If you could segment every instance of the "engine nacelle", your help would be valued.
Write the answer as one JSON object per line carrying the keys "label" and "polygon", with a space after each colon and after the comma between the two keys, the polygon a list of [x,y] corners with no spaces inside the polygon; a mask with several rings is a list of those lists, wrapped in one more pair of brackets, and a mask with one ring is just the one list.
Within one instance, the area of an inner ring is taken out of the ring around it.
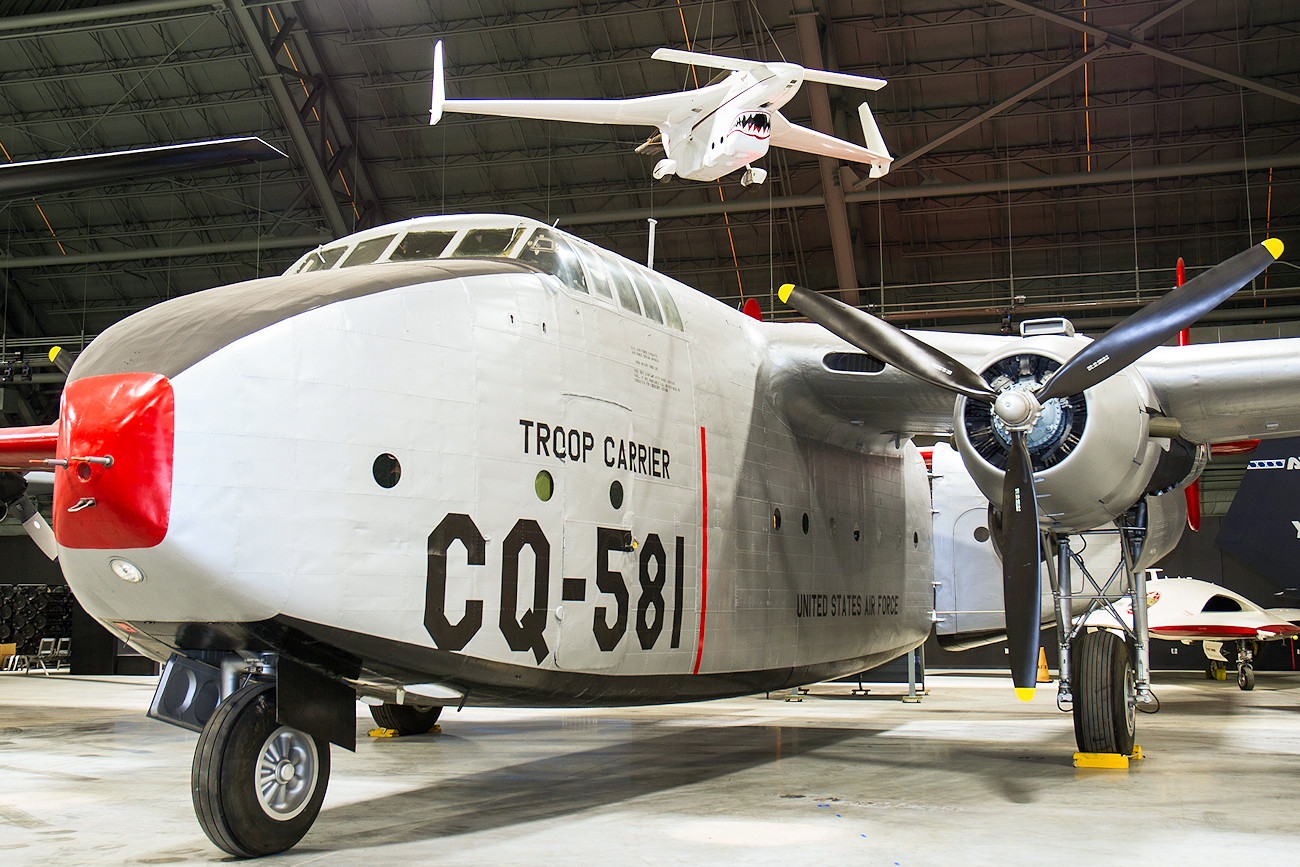
{"label": "engine nacelle", "polygon": [[[1026,441],[1032,459],[1039,510],[1045,527],[1055,532],[1076,532],[1102,526],[1132,507],[1143,495],[1170,440],[1149,436],[1149,408],[1159,408],[1150,388],[1137,371],[1129,367],[1080,394],[1048,401]],[[962,397],[957,400],[954,417],[955,443],[966,466],[982,493],[994,504],[1001,503],[1004,474],[1010,450],[1010,435],[987,403]],[[1080,339],[1055,335],[1030,338],[986,358],[976,369],[997,392],[1007,388],[1032,388],[1042,383],[1080,348]]]}

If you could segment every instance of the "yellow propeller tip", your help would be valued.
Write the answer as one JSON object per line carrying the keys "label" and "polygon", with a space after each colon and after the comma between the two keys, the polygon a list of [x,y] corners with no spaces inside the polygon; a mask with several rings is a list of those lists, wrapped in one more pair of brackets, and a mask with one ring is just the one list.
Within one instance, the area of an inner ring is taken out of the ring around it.
{"label": "yellow propeller tip", "polygon": [[1016,695],[1019,700],[1027,702],[1032,700],[1035,694],[1035,688],[1021,688],[1017,687],[1015,690]]}
{"label": "yellow propeller tip", "polygon": [[778,296],[782,303],[788,303],[789,299],[794,288],[794,284],[787,283],[779,287],[778,292]]}
{"label": "yellow propeller tip", "polygon": [[1280,258],[1284,250],[1284,244],[1280,239],[1274,238],[1269,238],[1262,242],[1272,256],[1275,260]]}
{"label": "yellow propeller tip", "polygon": [[57,346],[53,346],[48,353],[48,357],[51,362],[53,362],[58,354],[63,351],[61,347]]}

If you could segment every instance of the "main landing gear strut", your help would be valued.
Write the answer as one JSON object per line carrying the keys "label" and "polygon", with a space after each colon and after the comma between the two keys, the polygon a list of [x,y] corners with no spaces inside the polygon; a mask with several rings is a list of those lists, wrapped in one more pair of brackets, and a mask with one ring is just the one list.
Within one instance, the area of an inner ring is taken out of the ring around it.
{"label": "main landing gear strut", "polygon": [[[1145,573],[1136,566],[1146,534],[1145,509],[1141,507],[1118,522],[1123,560],[1106,584],[1099,587],[1071,552],[1069,536],[1056,536],[1051,541],[1057,556],[1047,559],[1056,615],[1061,674],[1058,683],[1058,707],[1072,706],[1076,742],[1081,753],[1110,753],[1128,756],[1135,752],[1135,721],[1138,705],[1155,701],[1150,688]],[[1076,624],[1072,615],[1073,592],[1070,566],[1077,561],[1091,589],[1089,611],[1109,607],[1120,625],[1127,621],[1115,611],[1115,604],[1126,598],[1134,601],[1132,628],[1125,627],[1122,633],[1104,629],[1086,629],[1081,616]],[[1119,577],[1121,587],[1113,587]]]}

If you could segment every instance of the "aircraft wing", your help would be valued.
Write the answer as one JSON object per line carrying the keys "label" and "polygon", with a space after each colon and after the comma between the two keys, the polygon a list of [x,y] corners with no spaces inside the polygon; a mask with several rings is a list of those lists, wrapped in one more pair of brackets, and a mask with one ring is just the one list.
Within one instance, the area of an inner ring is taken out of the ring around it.
{"label": "aircraft wing", "polygon": [[675,120],[693,109],[696,103],[698,91],[655,95],[639,98],[602,100],[596,99],[572,100],[561,99],[446,100],[441,103],[441,111],[546,120],[609,124],[657,126],[670,120]]}
{"label": "aircraft wing", "polygon": [[769,141],[771,145],[797,151],[873,165],[872,178],[885,174],[892,159],[876,129],[873,137],[874,121],[869,121],[870,115],[864,104],[862,117],[868,141],[875,145],[871,149],[790,122],[777,111],[772,118],[772,128]]}
{"label": "aircraft wing", "polygon": [[[811,437],[826,438],[848,423],[852,437],[939,435],[952,433],[954,397],[947,391],[919,380],[891,366],[872,365],[865,354],[815,324],[781,324],[780,339],[773,341],[776,361],[770,383],[771,392],[790,425]],[[912,332],[916,337],[969,365],[973,365],[1015,337],[943,332]]]}
{"label": "aircraft wing", "polygon": [[1135,364],[1159,397],[1164,413],[1182,422],[1184,438],[1200,442],[1218,442],[1258,438],[1274,438],[1300,435],[1300,339],[1276,339],[1157,348]]}

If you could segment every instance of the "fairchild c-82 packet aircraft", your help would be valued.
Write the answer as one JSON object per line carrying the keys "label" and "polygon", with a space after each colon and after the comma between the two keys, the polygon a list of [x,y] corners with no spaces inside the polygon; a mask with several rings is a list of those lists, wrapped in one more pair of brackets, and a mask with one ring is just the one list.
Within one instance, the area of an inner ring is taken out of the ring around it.
{"label": "fairchild c-82 packet aircraft", "polygon": [[[1064,333],[1027,337],[905,332],[803,288],[781,290],[813,323],[760,322],[660,274],[534,220],[502,215],[424,217],[357,233],[307,253],[284,274],[175,298],[122,320],[94,340],[72,365],[56,425],[0,431],[6,505],[24,502],[22,471],[53,467],[57,558],[80,603],[112,632],[166,666],[150,714],[200,731],[191,777],[196,816],[216,846],[242,857],[292,848],[317,818],[329,775],[329,743],[354,748],[356,699],[367,702],[380,724],[408,732],[427,730],[445,705],[601,705],[676,702],[774,690],[862,671],[920,646],[932,628],[934,551],[929,478],[912,436],[953,431],[965,464],[999,512],[1014,685],[1032,689],[1040,623],[1039,540],[1110,521],[1199,471],[1188,443],[1300,433],[1300,340],[1156,348],[1170,334],[1246,283],[1282,252],[1272,239],[1212,268],[1094,342]],[[1133,657],[1123,642],[1099,644],[1083,634],[1075,698],[1106,731],[1079,730],[1080,748],[1113,748],[1132,727]]]}

